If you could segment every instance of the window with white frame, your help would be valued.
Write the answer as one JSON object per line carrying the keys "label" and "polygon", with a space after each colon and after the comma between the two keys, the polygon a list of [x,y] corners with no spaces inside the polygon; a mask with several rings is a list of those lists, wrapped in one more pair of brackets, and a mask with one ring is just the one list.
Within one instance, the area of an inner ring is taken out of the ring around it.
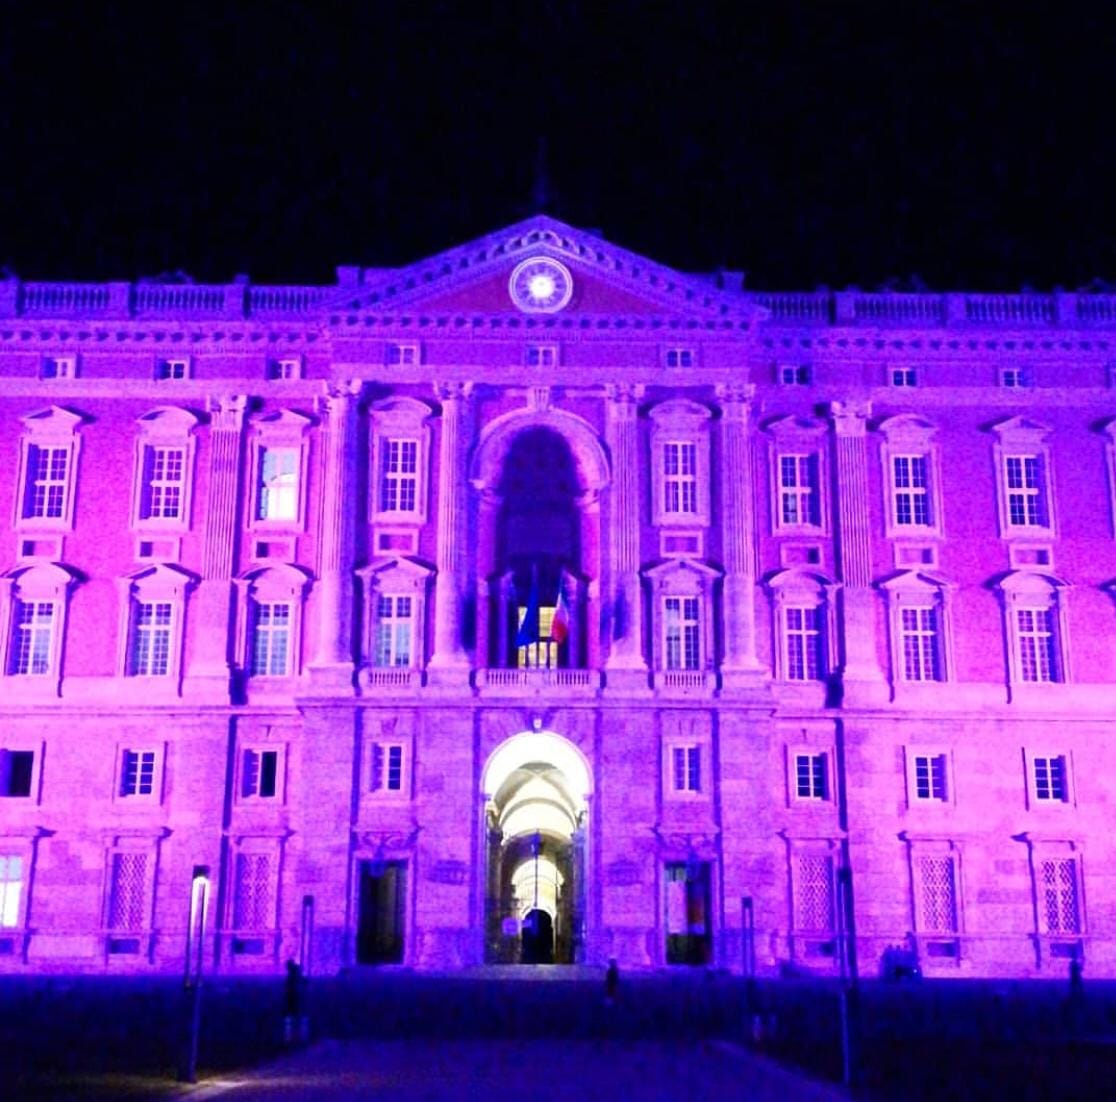
{"label": "window with white frame", "polygon": [[941,534],[941,508],[938,472],[939,458],[938,447],[934,439],[937,429],[933,423],[920,415],[904,414],[885,419],[877,428],[882,438],[881,452],[886,500],[886,534],[893,538],[911,537],[922,538],[928,535]]}
{"label": "window with white frame", "polygon": [[1000,386],[1006,389],[1025,389],[1032,387],[1032,373],[1028,368],[1020,366],[1001,367],[999,374]]}
{"label": "window with white frame", "polygon": [[240,800],[271,800],[279,797],[282,777],[281,770],[283,755],[281,748],[260,746],[244,748],[241,753],[240,772]]}
{"label": "window with white frame", "polygon": [[819,513],[820,483],[818,473],[818,456],[814,454],[783,454],[778,457],[778,483],[779,527],[816,527],[820,524]]}
{"label": "window with white frame", "polygon": [[1067,762],[1066,755],[1032,755],[1031,760],[1031,794],[1034,801],[1040,804],[1068,803],[1070,797]]}
{"label": "window with white frame", "polygon": [[372,668],[414,668],[423,665],[422,643],[426,594],[432,573],[428,568],[409,559],[397,559],[358,571],[363,585],[365,634],[364,652]]}
{"label": "window with white frame", "polygon": [[292,602],[288,601],[274,601],[254,600],[251,609],[251,635],[249,672],[252,677],[286,677],[290,672],[291,632],[294,618]]}
{"label": "window with white frame", "polygon": [[72,379],[77,377],[78,371],[78,363],[76,355],[47,355],[42,358],[40,365],[40,378],[45,380],[60,379]]}
{"label": "window with white frame", "polygon": [[999,582],[1004,602],[1009,650],[1010,681],[1019,685],[1056,683],[1067,680],[1067,654],[1065,632],[1064,584],[1058,579],[1035,571],[1023,570],[1008,575]]}
{"label": "window with white frame", "polygon": [[17,799],[30,798],[34,795],[36,778],[35,763],[35,751],[30,749],[8,748],[0,748],[0,798],[12,798]]}
{"label": "window with white frame", "polygon": [[766,581],[774,606],[775,650],[775,675],[778,680],[813,683],[824,681],[828,674],[828,656],[830,652],[829,596],[833,586],[821,575],[795,568],[780,570]]}
{"label": "window with white frame", "polygon": [[179,678],[181,662],[181,641],[186,595],[195,582],[194,576],[173,565],[160,563],[143,569],[120,580],[123,599],[124,622],[121,637],[124,644],[121,665],[126,676],[166,679],[168,686]]}
{"label": "window with white frame", "polygon": [[51,407],[22,418],[24,431],[21,442],[17,524],[24,528],[68,528],[72,526],[77,462],[80,446],[77,430],[84,418],[58,407]]}
{"label": "window with white frame", "polygon": [[695,358],[693,349],[685,347],[675,347],[664,350],[664,365],[669,368],[688,368],[694,365]]}
{"label": "window with white frame", "polygon": [[822,653],[822,609],[818,607],[786,606],[783,608],[784,626],[785,669],[787,681],[817,681],[821,679],[823,670]]}
{"label": "window with white frame", "polygon": [[895,523],[898,527],[931,526],[931,500],[929,494],[928,461],[925,455],[892,455],[891,460],[893,510]]}
{"label": "window with white frame", "polygon": [[1077,935],[1083,933],[1083,920],[1079,886],[1080,872],[1079,862],[1076,855],[1035,854],[1034,865],[1038,914],[1041,932],[1050,935]]}
{"label": "window with white frame", "polygon": [[797,851],[793,854],[792,873],[793,921],[795,932],[807,934],[821,934],[833,932],[835,925],[834,872],[833,854],[825,852]]}
{"label": "window with white frame", "polygon": [[912,366],[891,367],[889,374],[889,379],[891,387],[906,388],[917,387],[919,382],[918,370]]}
{"label": "window with white frame", "polygon": [[701,644],[701,607],[698,597],[663,597],[663,632],[664,666],[665,670],[696,670],[701,668],[702,649]]}
{"label": "window with white frame", "polygon": [[413,598],[408,595],[381,594],[377,599],[376,608],[375,643],[373,654],[373,664],[378,667],[402,666],[409,667],[412,663],[413,617]]}
{"label": "window with white frame", "polygon": [[938,577],[919,571],[904,571],[879,584],[888,599],[893,680],[898,683],[917,684],[949,680],[951,665],[951,650],[948,630],[948,614],[951,602],[952,587]]}
{"label": "window with white frame", "polygon": [[52,601],[17,600],[13,602],[12,635],[9,657],[9,673],[15,675],[46,675],[51,673],[56,649],[55,640],[57,605]]}
{"label": "window with white frame", "polygon": [[783,386],[808,386],[812,380],[812,371],[810,365],[798,364],[782,364],[777,366],[776,378],[778,383]]}
{"label": "window with white frame", "polygon": [[133,515],[136,526],[159,528],[183,528],[187,525],[195,446],[194,433],[199,419],[189,411],[173,408],[162,408],[151,411],[138,419],[137,465]]}
{"label": "window with white frame", "polygon": [[117,796],[124,799],[135,798],[157,801],[159,796],[162,751],[158,748],[123,748],[120,753]]}
{"label": "window with white frame", "polygon": [[129,671],[132,676],[167,676],[171,671],[171,655],[172,635],[175,628],[173,603],[169,601],[150,601],[136,600],[133,607]]}
{"label": "window with white frame", "polygon": [[301,453],[299,448],[282,446],[264,446],[259,449],[259,475],[257,503],[257,519],[267,521],[294,521],[298,519],[300,490],[299,484]]}
{"label": "window with white frame", "polygon": [[527,345],[525,358],[527,367],[553,367],[558,365],[558,348],[554,345]]}
{"label": "window with white frame", "polygon": [[652,659],[654,671],[677,672],[704,671],[713,664],[713,586],[719,574],[716,570],[697,560],[667,560],[643,572],[652,589],[652,607],[657,617]]}
{"label": "window with white frame", "polygon": [[1014,417],[992,427],[998,439],[994,447],[997,470],[997,495],[1001,537],[1006,538],[1041,534],[1047,537],[1053,535],[1054,524],[1050,450],[1046,442],[1050,432],[1047,427],[1024,417]]}
{"label": "window with white frame", "polygon": [[10,675],[39,680],[44,684],[57,684],[61,667],[62,651],[69,592],[76,580],[74,574],[64,567],[48,563],[43,563],[28,567],[24,567],[0,579],[0,596],[7,615],[6,652],[4,669]]}
{"label": "window with white frame", "polygon": [[793,771],[793,793],[797,800],[826,801],[830,799],[828,756],[825,752],[797,751],[791,754],[791,763]]}
{"label": "window with white frame", "polygon": [[171,381],[188,379],[191,375],[189,358],[180,357],[174,358],[158,359],[155,364],[154,377],[156,381]]}
{"label": "window with white frame", "polygon": [[698,744],[672,744],[669,749],[670,788],[674,794],[696,794],[702,792],[702,746]]}
{"label": "window with white frame", "polygon": [[21,923],[21,903],[26,892],[25,875],[25,858],[23,854],[0,852],[0,929],[11,929],[19,927]]}
{"label": "window with white frame", "polygon": [[382,794],[403,793],[405,786],[406,745],[400,742],[382,742],[378,741],[373,743],[371,751],[371,791]]}
{"label": "window with white frame", "polygon": [[654,524],[689,524],[706,526],[709,522],[710,445],[709,430],[711,415],[708,408],[695,402],[676,400],[658,404],[650,410],[652,465],[653,519]]}
{"label": "window with white frame", "polygon": [[1019,659],[1020,680],[1027,682],[1053,682],[1059,680],[1057,666],[1057,655],[1055,643],[1055,626],[1053,612],[1049,607],[1016,607],[1015,612],[1015,627]]}
{"label": "window with white frame", "polygon": [[288,381],[302,378],[302,360],[298,357],[290,357],[288,358],[269,358],[266,363],[266,378],[271,381]]}
{"label": "window with white frame", "polygon": [[148,886],[150,854],[144,850],[120,849],[111,852],[109,860],[109,884],[107,914],[107,929],[113,933],[140,933],[146,929],[148,912]]}
{"label": "window with white frame", "polygon": [[309,418],[288,409],[255,419],[252,424],[253,488],[251,511],[252,525],[256,528],[299,528],[304,521],[308,433],[312,423]]}
{"label": "window with white frame", "polygon": [[411,398],[395,397],[374,405],[370,412],[374,466],[371,485],[371,513],[373,521],[388,521],[393,524],[420,524],[426,521],[431,438],[430,419],[432,411],[428,405]]}
{"label": "window with white frame", "polygon": [[902,657],[901,675],[903,680],[910,682],[941,681],[940,645],[938,619],[938,610],[932,606],[905,606],[899,609],[900,625],[900,645]]}
{"label": "window with white frame", "polygon": [[392,343],[387,346],[386,353],[386,361],[388,365],[393,366],[415,365],[421,362],[420,345],[413,343]]}
{"label": "window with white frame", "polygon": [[919,802],[946,802],[949,797],[948,756],[943,752],[920,752],[912,752],[909,758],[911,775],[909,781],[912,800]]}

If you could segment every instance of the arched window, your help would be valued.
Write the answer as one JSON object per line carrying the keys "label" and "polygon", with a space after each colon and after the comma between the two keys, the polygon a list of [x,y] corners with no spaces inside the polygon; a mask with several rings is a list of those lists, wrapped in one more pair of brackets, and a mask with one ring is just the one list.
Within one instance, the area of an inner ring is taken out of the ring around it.
{"label": "arched window", "polygon": [[282,564],[274,566],[253,569],[236,580],[244,598],[239,602],[240,612],[238,620],[238,648],[244,673],[250,681],[260,686],[269,680],[290,678],[298,675],[301,669],[301,653],[304,595],[310,579],[307,573],[297,566]]}

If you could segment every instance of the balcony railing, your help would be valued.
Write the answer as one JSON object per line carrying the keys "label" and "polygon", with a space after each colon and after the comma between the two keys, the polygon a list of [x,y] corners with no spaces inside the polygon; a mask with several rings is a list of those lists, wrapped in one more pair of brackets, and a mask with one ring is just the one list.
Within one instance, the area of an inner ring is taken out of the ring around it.
{"label": "balcony railing", "polygon": [[599,670],[568,668],[494,668],[478,670],[476,681],[478,688],[505,689],[534,691],[553,690],[573,690],[594,691],[600,688],[601,676]]}

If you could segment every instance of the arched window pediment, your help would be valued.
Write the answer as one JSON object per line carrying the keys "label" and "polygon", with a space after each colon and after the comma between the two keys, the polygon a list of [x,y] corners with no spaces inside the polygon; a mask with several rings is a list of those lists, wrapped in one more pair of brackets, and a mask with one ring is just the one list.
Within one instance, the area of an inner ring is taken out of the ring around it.
{"label": "arched window pediment", "polygon": [[154,439],[165,438],[180,439],[188,436],[196,430],[201,422],[201,418],[192,411],[178,407],[157,407],[140,416],[136,421],[139,432],[144,439]]}
{"label": "arched window pediment", "polygon": [[80,425],[89,420],[86,416],[55,405],[35,411],[20,418],[28,435],[41,438],[56,437],[68,437],[74,434]]}
{"label": "arched window pediment", "polygon": [[62,595],[72,586],[84,579],[78,571],[62,564],[52,563],[40,563],[31,566],[19,567],[4,576],[4,580],[8,585],[16,587],[22,597],[56,597]]}

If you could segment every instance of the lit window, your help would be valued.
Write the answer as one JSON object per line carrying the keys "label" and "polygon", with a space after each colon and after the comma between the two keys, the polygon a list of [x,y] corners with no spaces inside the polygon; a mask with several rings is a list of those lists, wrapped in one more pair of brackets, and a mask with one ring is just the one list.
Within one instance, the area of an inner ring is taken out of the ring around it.
{"label": "lit window", "polygon": [[900,636],[903,676],[904,680],[913,682],[934,681],[940,680],[940,669],[937,610],[932,607],[901,607],[900,612]]}
{"label": "lit window", "polygon": [[401,792],[403,788],[404,766],[404,745],[397,743],[374,743],[372,750],[371,789],[375,792]]}
{"label": "lit window", "polygon": [[785,665],[786,679],[798,681],[816,681],[820,679],[822,667],[821,654],[821,609],[817,607],[784,607],[784,641],[786,660]]}
{"label": "lit window", "polygon": [[120,779],[118,794],[122,797],[152,797],[155,793],[158,754],[156,750],[133,750],[127,749],[122,752],[121,760]]}
{"label": "lit window", "polygon": [[299,513],[299,479],[300,449],[294,448],[265,446],[260,449],[259,462],[258,508],[257,517],[261,520],[297,520]]}
{"label": "lit window", "polygon": [[42,359],[40,366],[40,377],[45,380],[54,379],[74,379],[77,375],[77,358],[73,356],[47,356]]}
{"label": "lit window", "polygon": [[389,438],[383,440],[381,446],[380,511],[385,512],[395,512],[413,513],[417,508],[419,440]]}
{"label": "lit window", "polygon": [[696,670],[701,668],[701,645],[700,600],[696,597],[665,597],[663,601],[664,615],[664,642],[665,670]]}
{"label": "lit window", "polygon": [[795,794],[797,798],[824,801],[829,799],[827,761],[826,754],[796,753],[794,757],[794,775]]}
{"label": "lit window", "polygon": [[947,759],[944,753],[936,754],[913,754],[914,784],[914,797],[920,801],[938,801],[943,802],[947,800]]}
{"label": "lit window", "polygon": [[[538,637],[517,646],[517,668],[527,668],[544,669],[557,668],[560,664],[559,642],[552,638],[554,619],[556,610],[555,606],[538,606],[539,626]],[[528,606],[518,606],[516,623],[517,631],[517,638],[521,637],[523,626],[527,616]]]}
{"label": "lit window", "polygon": [[289,671],[290,647],[293,616],[291,603],[286,602],[253,601],[250,674],[257,677],[285,677]]}
{"label": "lit window", "polygon": [[665,351],[665,365],[669,368],[688,368],[693,366],[694,360],[694,354],[692,349],[686,348],[670,348]]}
{"label": "lit window", "polygon": [[34,750],[20,750],[0,749],[0,798],[28,798],[32,795],[34,770]]}
{"label": "lit window", "polygon": [[918,386],[918,376],[917,369],[913,367],[897,367],[890,370],[890,382],[893,387],[901,387],[912,388]]}
{"label": "lit window", "polygon": [[785,526],[818,526],[820,522],[819,497],[818,462],[816,455],[784,454],[778,457],[778,490],[780,525]]}
{"label": "lit window", "polygon": [[1078,889],[1078,868],[1076,858],[1050,858],[1038,860],[1036,868],[1038,886],[1040,919],[1044,932],[1050,934],[1079,934],[1082,930],[1081,914]]}
{"label": "lit window", "polygon": [[241,799],[271,799],[277,797],[278,791],[280,752],[276,749],[245,749],[242,756],[241,781]]}
{"label": "lit window", "polygon": [[1053,682],[1059,680],[1053,610],[1046,608],[1016,608],[1015,616],[1020,679],[1025,682]]}
{"label": "lit window", "polygon": [[893,504],[895,524],[899,526],[928,526],[932,524],[930,504],[927,456],[922,455],[892,455],[892,476]]}
{"label": "lit window", "polygon": [[160,359],[156,363],[154,377],[156,381],[184,380],[190,377],[190,360],[183,358]]}
{"label": "lit window", "polygon": [[1065,756],[1041,757],[1032,757],[1034,792],[1035,801],[1046,802],[1067,802],[1068,796],[1066,761]]}
{"label": "lit window", "polygon": [[692,514],[697,512],[697,448],[694,442],[665,442],[663,446],[663,512],[669,514]]}
{"label": "lit window", "polygon": [[410,596],[380,595],[376,603],[376,628],[374,654],[374,665],[378,667],[410,666],[412,658],[413,602]]}
{"label": "lit window", "polygon": [[44,675],[52,672],[54,650],[54,634],[56,619],[56,604],[49,601],[27,601],[19,600],[14,603],[13,626],[9,672],[16,675]]}
{"label": "lit window", "polygon": [[801,365],[786,364],[778,366],[778,382],[784,386],[808,386],[811,381],[811,369],[809,365]]}
{"label": "lit window", "polygon": [[174,619],[172,602],[161,602],[136,601],[134,605],[131,647],[130,674],[134,676],[165,676],[170,673],[172,633]]}
{"label": "lit window", "polygon": [[19,925],[21,898],[23,891],[23,859],[21,855],[0,854],[0,928],[12,929]]}
{"label": "lit window", "polygon": [[416,365],[420,360],[418,344],[389,344],[387,350],[387,364],[392,365]]}
{"label": "lit window", "polygon": [[702,789],[701,770],[701,747],[696,745],[676,745],[671,748],[672,787],[675,792],[699,793]]}

